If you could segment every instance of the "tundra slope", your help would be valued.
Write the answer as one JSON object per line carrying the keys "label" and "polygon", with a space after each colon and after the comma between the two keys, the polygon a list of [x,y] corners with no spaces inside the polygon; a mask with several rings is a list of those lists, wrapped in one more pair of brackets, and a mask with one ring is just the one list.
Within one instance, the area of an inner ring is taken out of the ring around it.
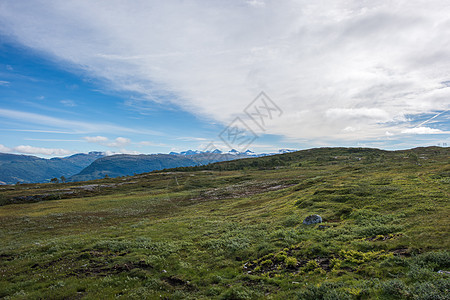
{"label": "tundra slope", "polygon": [[[282,155],[155,172],[133,176],[79,183],[8,186],[1,190],[3,198],[88,186],[96,187],[74,198],[44,201],[36,203],[11,204],[0,207],[1,238],[0,243],[0,297],[13,299],[36,298],[82,298],[93,299],[121,297],[133,299],[157,298],[184,299],[448,299],[450,262],[448,231],[450,169],[448,148],[429,147],[395,152],[367,149],[327,148],[306,150]],[[315,225],[303,225],[302,220],[310,214],[319,214],[325,222]]]}

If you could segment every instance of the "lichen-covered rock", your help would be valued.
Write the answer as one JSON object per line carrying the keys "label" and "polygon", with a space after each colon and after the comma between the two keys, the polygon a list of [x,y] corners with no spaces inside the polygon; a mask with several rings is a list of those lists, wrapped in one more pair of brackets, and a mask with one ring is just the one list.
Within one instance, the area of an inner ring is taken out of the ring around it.
{"label": "lichen-covered rock", "polygon": [[318,215],[310,215],[304,219],[303,224],[308,225],[319,223],[323,222],[322,221],[322,217]]}

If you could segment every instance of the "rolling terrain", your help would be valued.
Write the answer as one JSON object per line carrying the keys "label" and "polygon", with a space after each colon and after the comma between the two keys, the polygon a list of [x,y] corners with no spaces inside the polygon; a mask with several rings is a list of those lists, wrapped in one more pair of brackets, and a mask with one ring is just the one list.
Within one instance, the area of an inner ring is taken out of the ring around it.
{"label": "rolling terrain", "polygon": [[[119,154],[107,156],[102,152],[79,153],[67,157],[46,159],[28,155],[18,155],[14,154],[0,153],[0,185],[22,183],[42,183],[49,182],[55,178],[59,180],[63,175],[66,181],[82,181],[100,179],[106,176],[113,177],[126,176],[170,168],[203,165],[211,163],[258,156],[249,151],[244,153],[239,153],[235,149],[233,153],[223,153],[217,150],[213,152],[205,152],[188,150],[184,152],[180,153],[141,155],[135,155]],[[261,156],[274,155],[272,154],[261,154]],[[289,150],[279,150],[282,151],[291,151]]]}
{"label": "rolling terrain", "polygon": [[[450,275],[449,234],[450,148],[429,147],[400,151],[387,151],[359,148],[319,148],[272,156],[223,162],[202,166],[191,166],[130,176],[63,184],[27,184],[0,187],[0,298],[11,299],[160,299],[449,299]],[[302,225],[303,218],[318,213],[323,219],[323,224]]]}
{"label": "rolling terrain", "polygon": [[18,182],[23,183],[33,183],[49,181],[53,178],[59,178],[62,176],[69,177],[76,174],[81,171],[95,160],[104,156],[103,152],[91,152],[86,154],[82,153],[76,154],[68,157],[45,159],[34,156],[0,153],[0,184],[14,184]]}
{"label": "rolling terrain", "polygon": [[113,177],[126,176],[159,170],[180,167],[184,167],[202,165],[217,162],[233,160],[250,157],[245,154],[239,154],[235,155],[229,154],[201,153],[196,153],[189,155],[172,154],[132,155],[123,154],[104,157],[97,160],[85,168],[79,173],[70,178],[71,181],[82,181],[100,179],[106,176]]}

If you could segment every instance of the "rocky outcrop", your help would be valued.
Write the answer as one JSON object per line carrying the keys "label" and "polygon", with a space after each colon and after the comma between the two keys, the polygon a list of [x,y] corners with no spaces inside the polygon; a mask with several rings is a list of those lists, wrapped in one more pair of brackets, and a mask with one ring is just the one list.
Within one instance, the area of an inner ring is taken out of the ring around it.
{"label": "rocky outcrop", "polygon": [[303,224],[308,225],[316,224],[318,223],[322,223],[322,217],[318,215],[314,214],[309,216],[304,219]]}

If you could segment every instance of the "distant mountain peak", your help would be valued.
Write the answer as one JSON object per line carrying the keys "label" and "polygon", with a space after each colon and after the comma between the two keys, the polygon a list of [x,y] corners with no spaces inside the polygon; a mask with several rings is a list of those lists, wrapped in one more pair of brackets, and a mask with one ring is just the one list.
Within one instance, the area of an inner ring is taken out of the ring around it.
{"label": "distant mountain peak", "polygon": [[214,150],[203,151],[197,150],[188,150],[180,152],[175,152],[173,151],[168,154],[171,155],[177,155],[190,156],[204,153],[221,154],[235,155],[246,156],[256,157],[263,156],[279,154],[288,153],[297,151],[298,150],[285,149],[281,149],[276,152],[268,153],[264,153],[258,154],[253,151],[249,149],[248,149],[243,152],[241,152],[235,149],[232,149],[226,152],[224,152],[218,149],[214,149]]}
{"label": "distant mountain peak", "polygon": [[298,150],[285,149],[281,149],[277,152],[281,154],[284,153],[288,153],[297,151]]}
{"label": "distant mountain peak", "polygon": [[188,150],[186,151],[180,152],[180,155],[183,155],[188,156],[198,154],[202,152],[198,150]]}
{"label": "distant mountain peak", "polygon": [[230,149],[232,150],[228,151],[228,154],[236,155],[240,154],[240,152],[234,149]]}
{"label": "distant mountain peak", "polygon": [[97,151],[91,151],[86,154],[92,155],[103,156],[105,155],[105,152]]}

